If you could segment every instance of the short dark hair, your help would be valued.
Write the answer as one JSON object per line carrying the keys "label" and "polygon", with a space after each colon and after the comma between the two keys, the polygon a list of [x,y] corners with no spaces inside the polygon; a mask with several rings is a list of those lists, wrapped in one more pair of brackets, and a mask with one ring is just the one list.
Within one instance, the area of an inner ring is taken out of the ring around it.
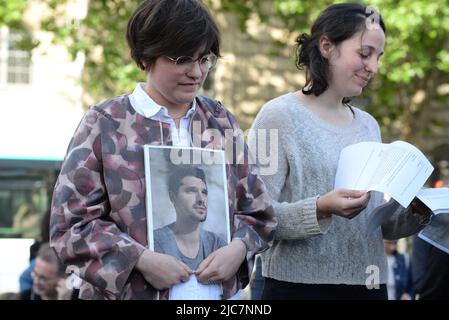
{"label": "short dark hair", "polygon": [[183,178],[191,176],[195,177],[203,181],[207,187],[206,176],[204,170],[198,167],[194,166],[178,165],[174,169],[170,171],[169,175],[168,184],[168,191],[176,194],[181,184]]}
{"label": "short dark hair", "polygon": [[[302,91],[306,95],[314,94],[317,97],[327,90],[328,86],[329,65],[327,60],[321,55],[319,44],[320,39],[324,34],[334,45],[338,45],[358,32],[362,31],[366,26],[367,18],[371,17],[373,13],[377,14],[372,8],[360,3],[341,3],[330,6],[321,13],[314,23],[311,29],[311,35],[304,33],[300,34],[296,40],[297,47],[296,54],[296,65],[299,70],[306,68],[306,83]],[[380,13],[378,23],[386,35],[386,28]],[[346,98],[342,101],[345,103],[350,100]]]}
{"label": "short dark hair", "polygon": [[180,56],[192,56],[200,49],[204,47],[204,53],[213,52],[218,58],[220,55],[220,35],[219,30],[211,15],[205,5],[200,0],[146,0],[139,6],[128,21],[126,38],[131,51],[131,56],[139,67],[143,70],[150,67],[158,57],[163,56],[177,57]]}
{"label": "short dark hair", "polygon": [[47,243],[43,243],[40,247],[37,254],[37,258],[38,258],[46,262],[54,265],[57,266],[58,275],[64,275],[66,269],[65,265],[61,262],[56,254],[55,250]]}

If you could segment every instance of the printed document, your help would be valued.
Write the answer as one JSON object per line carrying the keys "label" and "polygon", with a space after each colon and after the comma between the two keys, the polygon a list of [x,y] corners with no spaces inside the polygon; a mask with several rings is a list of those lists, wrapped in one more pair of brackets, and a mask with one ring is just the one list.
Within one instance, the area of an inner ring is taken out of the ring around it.
{"label": "printed document", "polygon": [[449,213],[449,188],[427,188],[419,191],[417,196],[428,208],[432,210],[434,214]]}
{"label": "printed document", "polygon": [[340,157],[335,180],[335,188],[342,188],[358,190],[375,191],[379,191],[384,193],[395,199],[401,206],[407,207],[422,187],[433,171],[433,167],[421,151],[414,146],[406,142],[400,141],[396,141],[389,144],[384,144],[377,142],[363,142],[348,146],[342,150]]}
{"label": "printed document", "polygon": [[431,223],[422,230],[418,235],[422,239],[441,250],[449,254],[449,214],[439,214],[432,217]]}
{"label": "printed document", "polygon": [[432,218],[431,223],[420,232],[418,236],[422,239],[433,245],[444,252],[449,253],[449,188],[433,188],[431,189],[423,189],[417,196],[423,203],[433,211],[434,215]]}

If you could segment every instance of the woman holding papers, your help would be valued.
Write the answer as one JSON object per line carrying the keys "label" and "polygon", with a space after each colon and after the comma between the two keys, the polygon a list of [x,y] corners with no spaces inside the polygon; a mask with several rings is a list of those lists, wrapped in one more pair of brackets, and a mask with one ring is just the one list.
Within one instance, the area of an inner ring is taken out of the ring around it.
{"label": "woman holding papers", "polygon": [[334,4],[322,12],[312,27],[310,35],[303,33],[297,39],[297,68],[306,70],[306,85],[296,92],[287,93],[268,102],[258,114],[252,129],[278,130],[278,143],[262,141],[261,134],[251,135],[259,144],[276,145],[278,157],[277,170],[274,174],[262,176],[273,199],[278,222],[273,246],[262,255],[263,264],[262,273],[266,280],[262,299],[386,299],[387,267],[382,238],[395,239],[414,234],[423,227],[422,222],[430,216],[428,212],[414,212],[411,207],[399,210],[370,237],[366,232],[369,212],[382,203],[382,195],[352,190],[334,189],[334,182],[340,151],[346,146],[363,141],[381,141],[379,126],[374,118],[367,113],[349,104],[348,97],[359,96],[378,70],[378,62],[384,51],[385,37],[385,25],[378,12],[363,4]]}
{"label": "woman holding papers", "polygon": [[[157,293],[194,276],[202,283],[218,282],[223,284],[223,298],[227,298],[245,284],[255,254],[269,247],[276,222],[270,199],[256,169],[246,161],[236,161],[247,158],[247,149],[240,136],[228,137],[229,132],[236,133],[239,127],[233,116],[219,102],[197,95],[204,81],[220,55],[219,32],[216,25],[205,6],[198,0],[146,0],[139,6],[128,22],[127,39],[134,60],[147,76],[147,82],[137,84],[133,93],[116,97],[94,106],[87,111],[72,139],[54,191],[51,222],[51,244],[68,269],[84,280],[80,292],[81,299],[152,299],[157,297]],[[143,148],[145,144],[158,145],[173,145],[243,151],[226,160],[229,202],[229,217],[232,239],[230,243],[212,252],[196,272],[173,256],[154,252],[148,249],[145,197],[146,192]]]}

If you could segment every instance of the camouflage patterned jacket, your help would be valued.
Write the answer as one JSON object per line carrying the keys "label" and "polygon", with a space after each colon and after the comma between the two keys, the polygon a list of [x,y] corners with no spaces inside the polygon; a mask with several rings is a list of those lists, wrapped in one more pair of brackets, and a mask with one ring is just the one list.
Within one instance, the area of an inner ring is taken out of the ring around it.
{"label": "camouflage patterned jacket", "polygon": [[[132,108],[127,94],[106,101],[93,107],[86,112],[70,143],[53,195],[50,233],[51,244],[70,272],[74,272],[84,280],[80,290],[80,299],[155,299],[156,291],[134,267],[140,255],[148,245],[145,203],[145,186],[143,144],[172,145],[169,124],[143,117]],[[245,285],[252,267],[254,255],[266,249],[272,242],[276,222],[270,199],[255,167],[247,162],[236,161],[237,157],[248,156],[246,144],[243,152],[226,159],[230,217],[232,237],[242,239],[247,248],[247,257],[236,276],[238,287]],[[226,129],[239,130],[236,120],[221,104],[204,97],[196,97],[198,105],[192,119],[195,124],[200,124],[202,133],[207,129],[214,129],[222,135],[221,141],[204,134],[199,137],[192,137],[192,141],[198,141],[203,148],[224,148],[241,140],[241,135],[231,136],[224,133]],[[228,297],[235,288],[236,281],[229,281],[224,286],[224,297]],[[166,297],[166,291],[161,296]]]}

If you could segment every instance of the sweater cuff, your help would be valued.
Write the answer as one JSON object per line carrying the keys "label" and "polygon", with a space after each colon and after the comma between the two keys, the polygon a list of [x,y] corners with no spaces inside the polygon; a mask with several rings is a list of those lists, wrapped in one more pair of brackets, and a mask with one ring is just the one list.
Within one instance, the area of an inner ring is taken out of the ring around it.
{"label": "sweater cuff", "polygon": [[302,213],[304,217],[304,222],[306,233],[311,235],[320,234],[325,234],[329,229],[332,220],[330,215],[327,217],[319,219],[317,217],[317,209],[316,204],[318,196],[314,196],[316,197],[309,198],[305,200],[305,204]]}
{"label": "sweater cuff", "polygon": [[331,217],[320,219],[318,222],[316,211],[316,201],[317,197],[312,197],[293,203],[282,203],[274,202],[273,204],[278,220],[278,224],[275,236],[277,240],[299,239],[314,235],[322,234],[326,233],[329,228],[331,220]]}

